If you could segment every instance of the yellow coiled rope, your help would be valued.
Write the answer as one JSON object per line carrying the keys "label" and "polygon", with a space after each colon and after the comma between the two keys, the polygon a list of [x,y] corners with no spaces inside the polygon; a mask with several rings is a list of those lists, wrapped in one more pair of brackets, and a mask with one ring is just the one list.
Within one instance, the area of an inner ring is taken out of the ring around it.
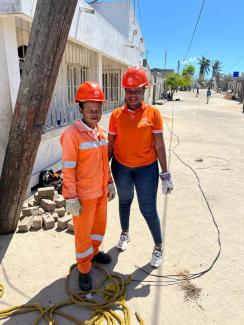
{"label": "yellow coiled rope", "polygon": [[[93,265],[105,274],[105,278],[100,287],[89,292],[94,297],[88,300],[87,296],[88,292],[74,292],[70,290],[69,285],[70,276],[72,271],[76,266],[76,263],[70,267],[69,273],[66,278],[65,289],[68,299],[60,303],[46,307],[44,307],[39,304],[26,304],[7,308],[0,311],[0,319],[8,318],[15,315],[33,312],[38,312],[38,315],[33,324],[34,325],[38,325],[42,319],[49,325],[58,325],[55,315],[63,318],[77,325],[118,325],[116,324],[125,325],[131,325],[131,320],[130,312],[126,304],[125,298],[127,287],[131,281],[131,277],[130,275],[125,279],[117,274],[113,273],[109,273],[102,267],[96,264]],[[74,305],[91,310],[93,313],[91,320],[80,320],[71,315],[66,312],[61,311],[61,307]],[[144,325],[143,321],[136,312],[136,317],[140,325]],[[0,283],[0,299],[3,295],[4,291],[3,285]],[[123,313],[118,314],[117,310],[119,310]]]}

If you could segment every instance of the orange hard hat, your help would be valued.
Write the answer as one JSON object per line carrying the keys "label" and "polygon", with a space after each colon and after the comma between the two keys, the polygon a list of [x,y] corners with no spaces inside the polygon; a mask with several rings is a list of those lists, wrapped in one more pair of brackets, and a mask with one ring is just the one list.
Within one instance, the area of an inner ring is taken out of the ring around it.
{"label": "orange hard hat", "polygon": [[76,93],[75,100],[75,102],[96,101],[94,102],[105,102],[105,97],[102,90],[98,84],[94,82],[85,82],[81,84],[80,85]]}
{"label": "orange hard hat", "polygon": [[128,68],[123,75],[122,80],[122,87],[125,88],[130,88],[147,87],[149,84],[148,80],[147,75],[143,68],[138,66],[130,66]]}

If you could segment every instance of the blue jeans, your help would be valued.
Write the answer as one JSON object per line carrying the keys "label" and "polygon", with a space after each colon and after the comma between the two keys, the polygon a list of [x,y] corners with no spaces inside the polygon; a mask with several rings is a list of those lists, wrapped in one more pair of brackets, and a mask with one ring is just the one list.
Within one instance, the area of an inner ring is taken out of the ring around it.
{"label": "blue jeans", "polygon": [[135,186],[140,210],[146,221],[152,235],[155,245],[159,245],[162,244],[162,237],[159,217],[157,212],[156,203],[158,183],[159,173],[158,165],[157,161],[151,165],[140,167],[127,167],[121,164],[113,158],[111,166],[113,176],[117,189],[119,200],[119,208],[120,220],[122,231],[129,231],[129,224],[130,210],[134,195],[134,188]]}

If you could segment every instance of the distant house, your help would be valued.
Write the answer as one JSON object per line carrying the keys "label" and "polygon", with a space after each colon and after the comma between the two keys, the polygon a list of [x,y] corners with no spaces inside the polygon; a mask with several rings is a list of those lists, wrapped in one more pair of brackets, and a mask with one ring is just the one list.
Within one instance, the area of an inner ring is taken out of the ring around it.
{"label": "distant house", "polygon": [[[45,127],[45,133],[42,139],[36,159],[30,184],[30,188],[38,182],[39,173],[44,169],[60,169],[61,149],[59,143],[59,137],[63,127],[69,124],[79,116],[77,106],[74,102],[74,98],[78,85],[85,80],[96,81],[102,86],[107,100],[104,106],[104,112],[112,110],[123,103],[124,94],[121,85],[121,77],[126,68],[130,65],[143,65],[144,43],[143,36],[129,1],[111,2],[100,2],[89,5],[83,0],[79,0],[74,16],[52,99]],[[4,158],[11,121],[12,114],[15,104],[19,85],[27,51],[33,17],[35,12],[36,0],[8,0],[0,2],[0,122],[0,173]]]}
{"label": "distant house", "polygon": [[167,74],[174,72],[174,69],[164,69],[154,68],[150,70],[153,76],[154,82],[153,98],[153,102],[155,102],[160,99],[162,98],[162,94],[165,88],[164,86],[165,82],[165,78]]}

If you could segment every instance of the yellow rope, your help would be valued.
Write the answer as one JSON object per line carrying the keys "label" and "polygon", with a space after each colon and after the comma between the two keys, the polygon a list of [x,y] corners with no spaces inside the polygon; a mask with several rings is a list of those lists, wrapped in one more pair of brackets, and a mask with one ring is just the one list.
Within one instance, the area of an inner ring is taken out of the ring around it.
{"label": "yellow rope", "polygon": [[[71,266],[65,282],[65,291],[68,296],[67,300],[57,304],[44,307],[39,304],[26,304],[7,308],[0,311],[0,319],[8,318],[15,315],[33,312],[39,312],[33,324],[34,325],[38,325],[43,319],[49,325],[58,325],[58,321],[54,318],[57,316],[63,318],[76,325],[118,325],[131,325],[131,316],[125,300],[127,287],[131,281],[131,276],[129,276],[125,279],[117,274],[110,273],[102,267],[96,264],[93,265],[104,273],[105,277],[99,288],[93,289],[88,292],[74,292],[70,290],[69,284],[71,272],[77,266],[75,264]],[[83,321],[76,318],[74,316],[60,310],[61,308],[70,305],[74,305],[94,311],[91,319]],[[144,325],[144,322],[136,312],[136,317],[140,325]],[[0,298],[3,296],[4,288],[2,284],[0,284]],[[91,300],[86,297],[89,292],[93,297]],[[122,312],[119,316],[118,311],[117,313],[118,308]]]}

